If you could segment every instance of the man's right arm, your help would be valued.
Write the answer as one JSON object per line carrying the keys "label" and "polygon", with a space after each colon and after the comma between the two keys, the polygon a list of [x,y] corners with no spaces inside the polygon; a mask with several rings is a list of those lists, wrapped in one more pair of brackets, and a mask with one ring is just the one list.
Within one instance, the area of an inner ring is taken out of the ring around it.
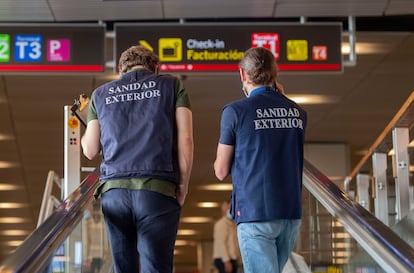
{"label": "man's right arm", "polygon": [[81,140],[82,150],[83,148],[83,154],[89,159],[91,160],[100,153],[100,127],[99,123],[97,119],[95,119],[88,122],[86,130]]}

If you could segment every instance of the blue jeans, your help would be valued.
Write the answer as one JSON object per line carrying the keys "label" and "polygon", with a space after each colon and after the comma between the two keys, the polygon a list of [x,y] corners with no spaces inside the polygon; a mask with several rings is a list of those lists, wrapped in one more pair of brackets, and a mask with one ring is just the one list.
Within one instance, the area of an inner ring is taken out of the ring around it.
{"label": "blue jeans", "polygon": [[181,208],[179,204],[175,198],[165,196],[159,193],[144,190],[112,189],[103,193],[101,203],[109,239],[115,273],[134,273],[143,272],[172,273],[173,269],[173,255]]}
{"label": "blue jeans", "polygon": [[239,244],[245,273],[281,273],[287,261],[294,246],[296,238],[299,232],[301,221],[300,219],[295,219],[293,220],[277,220],[265,222],[254,222],[240,223],[237,228]]}

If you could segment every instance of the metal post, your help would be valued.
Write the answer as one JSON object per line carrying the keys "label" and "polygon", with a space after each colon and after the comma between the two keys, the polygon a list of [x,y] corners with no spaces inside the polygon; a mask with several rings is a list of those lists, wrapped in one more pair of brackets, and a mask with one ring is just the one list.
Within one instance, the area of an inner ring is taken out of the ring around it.
{"label": "metal post", "polygon": [[72,114],[69,106],[65,106],[64,109],[64,186],[62,192],[62,200],[64,200],[79,186],[80,182],[80,122],[76,116]]}
{"label": "metal post", "polygon": [[358,174],[356,178],[357,182],[357,189],[358,203],[362,206],[369,211],[370,211],[369,192],[369,188],[370,182],[369,175],[365,174]]}
{"label": "metal post", "polygon": [[348,16],[348,35],[350,49],[348,65],[356,65],[356,30],[355,17],[351,16]]}
{"label": "metal post", "polygon": [[[81,175],[80,174],[80,121],[72,112],[69,106],[64,106],[64,184],[62,190],[62,200],[65,200],[80,184]],[[65,242],[65,255],[69,257],[77,257],[79,254],[77,250],[81,249],[78,245],[82,238],[81,227],[79,224],[74,230]],[[76,270],[80,270],[80,265],[72,263],[74,261],[66,263],[65,272],[76,272]]]}
{"label": "metal post", "polygon": [[397,220],[401,220],[403,218],[408,214],[410,210],[409,177],[409,157],[408,152],[409,136],[409,132],[408,128],[394,128],[392,131],[393,142],[393,146],[395,154],[395,164],[394,168],[395,172],[395,192],[396,196],[397,216]]}
{"label": "metal post", "polygon": [[389,226],[389,220],[388,193],[387,176],[386,172],[387,168],[387,154],[383,153],[375,153],[372,155],[373,173],[375,185],[375,195],[374,202],[375,216],[388,226]]}

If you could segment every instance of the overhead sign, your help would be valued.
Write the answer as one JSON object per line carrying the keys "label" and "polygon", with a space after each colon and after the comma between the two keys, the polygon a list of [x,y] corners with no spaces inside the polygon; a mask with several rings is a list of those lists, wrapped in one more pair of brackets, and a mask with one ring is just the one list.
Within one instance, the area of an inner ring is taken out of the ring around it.
{"label": "overhead sign", "polygon": [[166,71],[233,71],[238,69],[238,64],[247,49],[251,47],[264,47],[272,51],[281,71],[329,71],[342,72],[341,40],[342,32],[342,23],[308,23],[304,24],[296,23],[271,24],[267,23],[209,24],[140,24],[118,23],[115,26],[115,44],[114,59],[118,61],[120,54],[130,46],[140,44],[154,51],[159,57],[162,64],[161,70]]}
{"label": "overhead sign", "polygon": [[33,24],[0,24],[0,72],[100,72],[104,71],[105,26],[101,24]]}

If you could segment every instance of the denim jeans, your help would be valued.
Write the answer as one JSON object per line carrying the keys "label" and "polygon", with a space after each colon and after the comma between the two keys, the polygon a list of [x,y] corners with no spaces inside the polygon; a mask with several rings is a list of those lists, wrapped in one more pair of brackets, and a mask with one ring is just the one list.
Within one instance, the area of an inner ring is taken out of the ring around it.
{"label": "denim jeans", "polygon": [[165,196],[159,193],[144,190],[112,189],[103,194],[101,203],[107,229],[113,261],[115,273],[134,273],[143,272],[172,273],[173,269],[173,253],[181,209],[180,205],[175,198]]}
{"label": "denim jeans", "polygon": [[237,228],[239,244],[245,273],[281,273],[287,261],[294,246],[296,238],[298,234],[301,222],[300,218],[291,220],[277,220],[265,222],[254,222],[240,223]]}

